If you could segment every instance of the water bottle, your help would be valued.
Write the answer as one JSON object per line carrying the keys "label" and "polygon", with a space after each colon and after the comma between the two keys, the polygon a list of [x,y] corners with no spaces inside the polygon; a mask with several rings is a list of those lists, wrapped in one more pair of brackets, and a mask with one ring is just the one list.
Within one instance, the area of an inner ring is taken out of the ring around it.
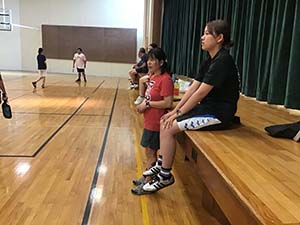
{"label": "water bottle", "polygon": [[176,74],[172,74],[172,80],[174,84],[176,80]]}
{"label": "water bottle", "polygon": [[178,80],[175,80],[174,85],[174,92],[173,93],[174,97],[179,97],[179,85]]}

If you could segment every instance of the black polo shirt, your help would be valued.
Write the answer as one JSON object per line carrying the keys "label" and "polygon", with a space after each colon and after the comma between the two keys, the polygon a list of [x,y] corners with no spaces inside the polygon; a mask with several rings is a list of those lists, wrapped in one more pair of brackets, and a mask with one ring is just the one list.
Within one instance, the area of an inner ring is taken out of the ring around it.
{"label": "black polo shirt", "polygon": [[46,57],[42,54],[38,54],[37,58],[38,68],[40,70],[46,70],[47,68],[45,61],[46,63]]}
{"label": "black polo shirt", "polygon": [[232,57],[226,49],[222,48],[213,58],[209,57],[201,66],[199,74],[197,74],[195,78],[197,81],[205,83],[213,86],[213,88],[208,94],[201,102],[199,106],[204,113],[216,115],[215,116],[223,122],[227,122],[231,120],[235,113],[237,109],[237,102],[239,98],[239,76],[237,68],[234,61]]}
{"label": "black polo shirt", "polygon": [[145,53],[141,58],[139,62],[138,61],[137,66],[141,67],[139,66],[141,66],[145,63],[147,64],[145,65],[147,69],[147,65],[148,55]]}

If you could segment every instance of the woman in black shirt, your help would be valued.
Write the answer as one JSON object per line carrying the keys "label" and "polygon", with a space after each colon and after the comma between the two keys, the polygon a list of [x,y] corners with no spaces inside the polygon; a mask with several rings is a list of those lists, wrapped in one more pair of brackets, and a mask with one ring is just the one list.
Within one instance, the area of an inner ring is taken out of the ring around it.
{"label": "woman in black shirt", "polygon": [[154,192],[159,190],[174,183],[174,178],[170,172],[175,156],[175,144],[176,142],[175,135],[180,132],[185,130],[214,129],[225,129],[229,127],[237,110],[237,103],[239,96],[239,80],[237,68],[232,57],[226,49],[232,47],[233,43],[230,40],[230,27],[224,20],[216,20],[207,23],[202,37],[201,38],[202,49],[209,53],[208,59],[202,63],[200,71],[191,86],[184,95],[174,110],[165,115],[161,118],[160,139],[160,148],[163,159],[161,168],[158,164],[149,169],[152,176],[156,174],[153,179],[142,187],[142,193]]}
{"label": "woman in black shirt", "polygon": [[45,84],[47,71],[46,57],[45,56],[43,53],[43,48],[39,48],[38,50],[37,61],[38,66],[39,78],[37,80],[32,82],[33,87],[36,88],[37,84],[41,79],[42,81],[42,88],[45,88]]}

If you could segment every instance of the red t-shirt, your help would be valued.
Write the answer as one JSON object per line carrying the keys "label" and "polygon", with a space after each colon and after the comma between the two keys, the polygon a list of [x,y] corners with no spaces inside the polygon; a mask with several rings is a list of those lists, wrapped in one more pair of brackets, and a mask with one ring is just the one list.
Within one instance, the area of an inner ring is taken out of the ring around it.
{"label": "red t-shirt", "polygon": [[[173,96],[173,88],[174,88],[172,80],[169,74],[168,73],[164,73],[164,74],[153,75],[150,77],[150,81],[147,82],[147,88],[145,94],[146,99],[149,99],[149,101],[159,101],[164,99],[164,97]],[[150,106],[144,113],[144,128],[153,131],[159,131],[160,129],[160,118],[166,113],[166,109],[162,109],[154,108]]]}

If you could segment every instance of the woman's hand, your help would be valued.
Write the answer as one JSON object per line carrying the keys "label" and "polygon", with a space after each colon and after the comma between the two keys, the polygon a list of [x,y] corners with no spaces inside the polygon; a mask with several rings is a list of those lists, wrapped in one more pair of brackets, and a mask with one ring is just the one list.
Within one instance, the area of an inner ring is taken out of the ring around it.
{"label": "woman's hand", "polygon": [[168,129],[172,127],[173,125],[174,120],[177,118],[177,114],[176,113],[171,115],[170,116],[162,121],[163,122],[162,127],[164,129]]}
{"label": "woman's hand", "polygon": [[163,122],[173,115],[175,114],[176,116],[176,110],[173,110],[169,112],[168,113],[163,115],[161,118],[161,119]]}
{"label": "woman's hand", "polygon": [[137,112],[142,113],[147,109],[146,102],[146,100],[144,100],[141,104],[137,105],[136,108]]}
{"label": "woman's hand", "polygon": [[140,78],[140,82],[143,83],[147,83],[145,82],[149,81],[150,77],[148,74]]}

